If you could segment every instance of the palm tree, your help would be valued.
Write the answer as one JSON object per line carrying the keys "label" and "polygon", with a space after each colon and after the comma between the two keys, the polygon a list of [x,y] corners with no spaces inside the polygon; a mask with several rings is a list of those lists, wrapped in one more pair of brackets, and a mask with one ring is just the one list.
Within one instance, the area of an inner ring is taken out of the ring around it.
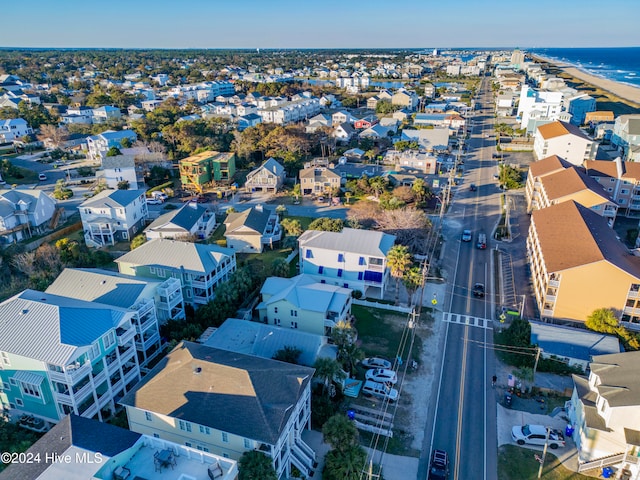
{"label": "palm tree", "polygon": [[363,448],[358,445],[353,445],[342,451],[336,450],[332,450],[325,456],[325,470],[322,477],[327,480],[360,480],[363,469],[366,465],[367,455]]}
{"label": "palm tree", "polygon": [[301,187],[300,183],[296,183],[293,188],[292,192],[293,196],[294,194],[295,200],[297,203],[301,194]]}
{"label": "palm tree", "polygon": [[408,293],[409,300],[409,304],[413,304],[413,296],[416,291],[421,287],[423,282],[422,271],[420,267],[416,266],[412,266],[406,273],[402,279],[402,281]]}
{"label": "palm tree", "polygon": [[329,390],[329,386],[334,379],[343,380],[345,376],[340,364],[335,360],[326,357],[322,357],[317,359],[314,365],[315,370],[315,376],[323,382],[323,393],[328,394]]}
{"label": "palm tree", "polygon": [[414,182],[411,188],[412,193],[415,195],[417,201],[420,202],[424,199],[425,189],[426,189],[426,185],[425,181],[421,178],[417,178]]}
{"label": "palm tree", "polygon": [[408,247],[401,245],[394,245],[389,251],[387,255],[387,265],[390,270],[391,276],[396,279],[396,296],[395,301],[396,305],[399,304],[399,290],[400,282],[410,267],[412,262]]}
{"label": "palm tree", "polygon": [[354,370],[357,363],[362,360],[365,356],[363,350],[358,347],[355,343],[347,343],[338,348],[337,356],[346,370],[351,374]]}
{"label": "palm tree", "polygon": [[381,193],[384,192],[387,186],[387,180],[383,177],[377,176],[369,179],[369,186],[377,199]]}

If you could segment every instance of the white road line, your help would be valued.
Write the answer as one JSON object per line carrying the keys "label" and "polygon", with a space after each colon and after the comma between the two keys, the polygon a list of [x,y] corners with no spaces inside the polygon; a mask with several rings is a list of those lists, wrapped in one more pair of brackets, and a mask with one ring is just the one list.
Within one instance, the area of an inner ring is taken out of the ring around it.
{"label": "white road line", "polygon": [[492,321],[491,319],[484,318],[449,312],[443,312],[443,321],[448,323],[452,323],[471,326],[472,327],[481,328],[491,330],[493,330]]}

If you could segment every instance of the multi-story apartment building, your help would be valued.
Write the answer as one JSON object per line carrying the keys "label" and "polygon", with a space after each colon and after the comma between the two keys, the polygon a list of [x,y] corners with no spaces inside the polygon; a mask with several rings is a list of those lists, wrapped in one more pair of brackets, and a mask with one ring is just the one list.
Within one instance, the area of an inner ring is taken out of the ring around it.
{"label": "multi-story apartment building", "polygon": [[296,101],[280,103],[274,106],[266,106],[258,108],[257,113],[261,118],[263,123],[274,123],[284,125],[291,123],[305,120],[319,113],[322,108],[317,98],[303,98]]}
{"label": "multi-story apartment building", "polygon": [[311,195],[315,196],[326,195],[331,195],[340,188],[341,178],[337,173],[325,167],[314,166],[300,170],[299,175],[302,195]]}
{"label": "multi-story apartment building", "polygon": [[551,321],[581,323],[595,310],[601,308],[610,308],[623,323],[633,328],[640,326],[640,298],[640,258],[631,254],[617,238],[615,233],[608,225],[606,219],[572,200],[533,211],[526,244],[534,291],[541,318]]}
{"label": "multi-story apartment building", "polygon": [[100,420],[106,419],[114,413],[116,402],[140,380],[140,373],[134,338],[137,333],[132,321],[136,312],[99,303],[89,302],[32,290],[26,290],[0,304],[0,377],[3,383],[0,398],[3,408],[14,420],[24,419],[23,415],[34,417],[25,426],[38,430],[44,430],[70,413]]}
{"label": "multi-story apartment building", "polygon": [[351,307],[351,289],[319,282],[311,275],[301,274],[292,278],[271,277],[267,278],[260,292],[262,302],[256,306],[260,320],[266,323],[285,328],[299,329],[312,334],[330,336],[333,328],[339,322],[348,320]]}
{"label": "multi-story apartment building", "polygon": [[572,200],[590,209],[606,218],[611,227],[615,222],[618,206],[600,184],[581,170],[573,166],[540,176],[535,177],[531,170],[532,164],[528,178],[536,178],[527,184],[532,186],[531,190],[527,189],[527,203],[529,211],[546,208],[552,205]]}
{"label": "multi-story apartment building", "polygon": [[640,114],[631,114],[627,115],[620,115],[615,120],[611,142],[612,145],[618,149],[622,156],[623,160],[627,160],[631,149],[640,146]]}
{"label": "multi-story apartment building", "polygon": [[168,278],[176,278],[181,282],[184,301],[194,306],[205,304],[214,299],[216,286],[220,283],[228,280],[230,276],[236,269],[236,259],[235,252],[231,249],[220,247],[216,245],[200,244],[163,239],[154,239],[115,260],[121,274],[164,280]]}
{"label": "multi-story apartment building", "polygon": [[[520,121],[520,128],[526,128],[528,132],[533,132],[540,121],[546,121],[546,122],[558,120],[563,108],[562,102],[563,96],[562,92],[538,90],[523,84],[520,94],[520,98],[518,104],[517,116]],[[531,118],[535,116],[535,121]]]}
{"label": "multi-story apartment building", "polygon": [[107,245],[113,245],[119,241],[129,241],[144,227],[145,221],[148,217],[148,210],[144,190],[105,190],[83,202],[79,207],[80,216],[83,226],[85,240],[88,246],[99,247]]}
{"label": "multi-story apartment building", "polygon": [[556,121],[539,126],[536,130],[534,138],[534,152],[538,160],[554,155],[558,155],[573,165],[580,166],[586,160],[592,159],[595,155],[598,144],[589,137],[579,128],[566,122],[559,121]]}
{"label": "multi-story apartment building", "polygon": [[290,478],[292,464],[308,478],[314,473],[315,452],[301,439],[302,432],[310,427],[311,399],[310,385],[314,370],[310,368],[210,347],[190,342],[181,342],[168,356],[151,371],[138,386],[122,399],[121,404],[125,406],[130,430],[186,446],[199,446],[209,452],[236,460],[246,451],[258,450],[270,457],[278,478]]}
{"label": "multi-story apartment building", "polygon": [[625,162],[618,158],[613,161],[597,160],[591,160],[585,161],[584,166],[586,172],[589,176],[597,181],[614,200],[618,204],[619,210],[626,216],[637,215],[640,210],[640,163],[632,162]]}
{"label": "multi-story apartment building", "polygon": [[382,298],[386,287],[389,275],[389,270],[387,266],[387,256],[388,252],[395,242],[395,236],[380,232],[358,229],[345,228],[340,232],[334,232],[307,230],[298,239],[300,255],[300,273],[310,274],[322,283],[330,283],[354,290],[360,290],[365,296],[374,294]]}
{"label": "multi-story apartment building", "polygon": [[533,209],[533,202],[537,201],[537,196],[540,185],[540,179],[544,176],[563,171],[572,165],[557,155],[553,155],[537,161],[530,164],[525,187],[525,193],[527,201],[527,208],[529,212]]}

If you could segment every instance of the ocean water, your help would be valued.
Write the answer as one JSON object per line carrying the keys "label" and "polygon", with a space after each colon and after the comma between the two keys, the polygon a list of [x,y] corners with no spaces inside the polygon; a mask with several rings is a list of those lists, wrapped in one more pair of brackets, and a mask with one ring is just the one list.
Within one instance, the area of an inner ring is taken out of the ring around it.
{"label": "ocean water", "polygon": [[623,47],[619,48],[557,48],[535,49],[527,50],[533,53],[571,64],[591,74],[635,86],[640,87],[640,47]]}

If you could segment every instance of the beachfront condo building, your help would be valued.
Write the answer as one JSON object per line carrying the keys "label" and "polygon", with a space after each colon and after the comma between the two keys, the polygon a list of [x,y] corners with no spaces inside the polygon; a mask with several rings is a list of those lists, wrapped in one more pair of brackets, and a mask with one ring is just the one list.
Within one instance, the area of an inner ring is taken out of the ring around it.
{"label": "beachfront condo building", "polygon": [[561,121],[555,121],[537,127],[534,137],[534,152],[537,159],[542,159],[553,155],[557,155],[575,166],[581,166],[585,160],[589,160],[594,158],[597,148],[597,144],[579,128],[569,123]]}
{"label": "beachfront condo building", "polygon": [[613,132],[611,140],[611,144],[618,149],[623,159],[624,160],[628,160],[631,151],[636,147],[640,147],[640,114],[632,114],[628,115],[620,115],[615,120]]}

